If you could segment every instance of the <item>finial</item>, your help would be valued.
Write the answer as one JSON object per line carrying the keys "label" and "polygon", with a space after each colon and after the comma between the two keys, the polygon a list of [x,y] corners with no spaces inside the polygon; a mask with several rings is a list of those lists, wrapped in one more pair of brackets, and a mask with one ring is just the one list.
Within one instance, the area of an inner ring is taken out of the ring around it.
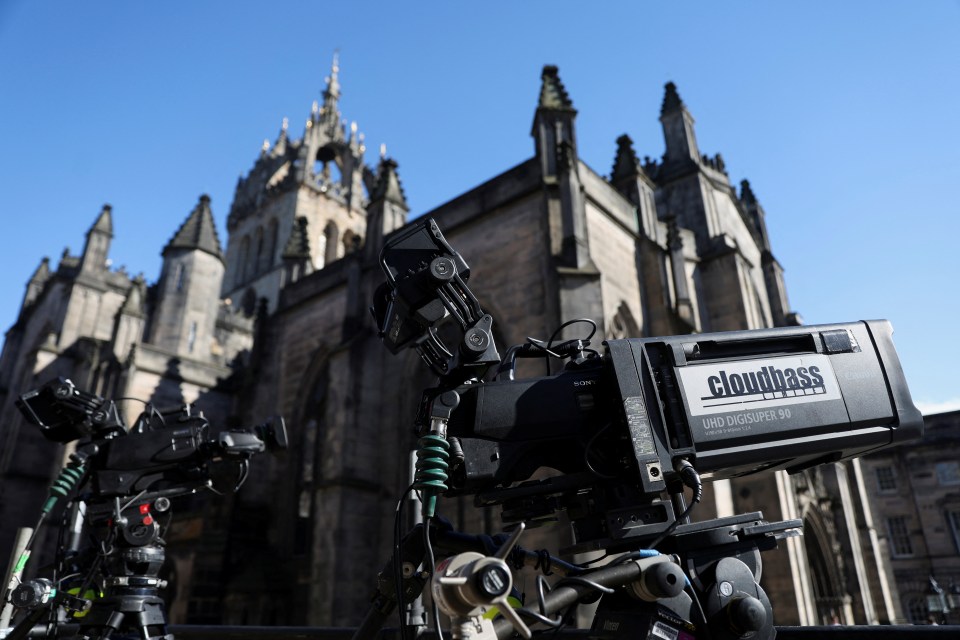
{"label": "finial", "polygon": [[661,115],[667,112],[677,110],[683,107],[684,105],[677,91],[676,85],[672,81],[665,83],[665,93],[661,109]]}
{"label": "finial", "polygon": [[554,65],[545,65],[542,70],[541,76],[542,82],[539,100],[538,107],[543,108],[563,110],[573,110],[573,104],[565,88],[558,75],[558,67]]}
{"label": "finial", "polygon": [[356,134],[358,129],[356,121],[352,121],[350,125],[350,130],[352,134]]}
{"label": "finial", "polygon": [[268,139],[264,139],[262,146],[262,151],[265,152],[269,150],[270,148],[270,143]]}
{"label": "finial", "polygon": [[288,128],[289,121],[287,117],[282,118],[282,132],[286,132]]}
{"label": "finial", "polygon": [[381,160],[385,159],[387,151],[385,143],[381,143],[380,148],[380,156]]}
{"label": "finial", "polygon": [[317,115],[319,112],[319,105],[317,100],[313,100],[311,111],[312,115]]}
{"label": "finial", "polygon": [[325,103],[330,99],[336,100],[339,96],[339,92],[340,90],[338,77],[339,67],[339,50],[335,50],[333,61],[331,68],[331,74],[325,80],[327,87],[324,93]]}

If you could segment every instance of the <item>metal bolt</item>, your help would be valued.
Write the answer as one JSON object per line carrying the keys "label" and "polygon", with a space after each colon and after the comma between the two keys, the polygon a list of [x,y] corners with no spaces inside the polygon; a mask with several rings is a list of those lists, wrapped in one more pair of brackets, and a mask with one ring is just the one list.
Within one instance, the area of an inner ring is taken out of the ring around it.
{"label": "metal bolt", "polygon": [[722,596],[728,597],[733,594],[733,586],[730,582],[724,581],[719,584],[719,590]]}

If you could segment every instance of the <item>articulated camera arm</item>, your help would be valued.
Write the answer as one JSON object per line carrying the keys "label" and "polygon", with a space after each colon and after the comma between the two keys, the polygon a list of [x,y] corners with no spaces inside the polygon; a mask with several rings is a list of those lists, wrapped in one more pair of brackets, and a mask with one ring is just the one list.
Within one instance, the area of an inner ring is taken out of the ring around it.
{"label": "articulated camera arm", "polygon": [[[394,355],[406,347],[413,347],[434,373],[445,379],[476,377],[473,372],[501,362],[492,335],[492,317],[483,311],[477,299],[466,284],[471,270],[461,256],[448,244],[434,221],[428,218],[390,239],[381,253],[380,262],[387,281],[376,290],[371,310],[385,345]],[[458,345],[446,345],[437,332],[440,325],[450,320],[455,321],[463,335]]]}

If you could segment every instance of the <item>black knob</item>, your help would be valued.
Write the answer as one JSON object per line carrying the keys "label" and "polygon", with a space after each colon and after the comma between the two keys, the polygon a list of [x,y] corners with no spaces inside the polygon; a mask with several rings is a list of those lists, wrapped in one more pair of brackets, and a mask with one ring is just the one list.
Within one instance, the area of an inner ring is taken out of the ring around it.
{"label": "black knob", "polygon": [[643,575],[644,585],[649,593],[657,598],[670,598],[678,595],[684,590],[685,578],[682,568],[671,562],[661,562],[648,569]]}
{"label": "black knob", "polygon": [[510,590],[511,581],[509,573],[502,566],[496,565],[493,565],[482,568],[478,573],[476,579],[476,585],[480,592],[492,599],[506,594]]}
{"label": "black knob", "polygon": [[761,601],[754,597],[746,596],[731,601],[727,606],[731,630],[741,635],[761,630],[767,622],[767,612]]}
{"label": "black knob", "polygon": [[480,328],[475,327],[468,330],[465,335],[463,341],[463,345],[467,352],[472,353],[478,356],[485,352],[490,343],[490,338],[487,332]]}
{"label": "black knob", "polygon": [[10,601],[18,608],[32,609],[40,605],[49,597],[52,592],[53,588],[52,582],[46,579],[36,579],[20,583],[12,592],[10,596]]}
{"label": "black knob", "polygon": [[430,275],[436,280],[442,282],[449,282],[456,274],[456,268],[454,262],[449,258],[441,256],[434,259],[430,265]]}

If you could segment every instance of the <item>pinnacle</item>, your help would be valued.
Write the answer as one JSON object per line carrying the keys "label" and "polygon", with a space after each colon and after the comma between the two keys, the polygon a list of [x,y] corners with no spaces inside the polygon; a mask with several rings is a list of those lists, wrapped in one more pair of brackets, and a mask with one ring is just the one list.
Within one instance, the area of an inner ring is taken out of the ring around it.
{"label": "pinnacle", "polygon": [[573,110],[573,104],[565,88],[558,75],[558,67],[554,65],[544,65],[541,76],[542,82],[538,105],[538,108],[561,110]]}
{"label": "pinnacle", "polygon": [[757,202],[757,200],[748,180],[745,179],[740,182],[741,190],[740,200],[748,204],[752,204]]}
{"label": "pinnacle", "polygon": [[396,171],[398,165],[396,161],[390,158],[382,157],[377,175],[377,180],[370,200],[385,199],[400,205],[405,208],[408,208],[407,203],[403,189]]}
{"label": "pinnacle", "polygon": [[661,110],[661,115],[670,112],[682,109],[684,105],[677,91],[676,85],[672,81],[665,84],[665,93]]}
{"label": "pinnacle", "polygon": [[283,251],[282,258],[297,259],[310,258],[309,238],[307,229],[308,221],[306,217],[297,217],[296,223],[291,231],[290,237]]}
{"label": "pinnacle", "polygon": [[98,217],[93,226],[91,227],[90,232],[96,231],[108,234],[112,236],[112,206],[109,204],[104,204]]}
{"label": "pinnacle", "polygon": [[198,203],[164,249],[162,255],[166,256],[169,251],[176,249],[199,250],[212,254],[222,261],[223,257],[210,206],[210,197],[206,194],[202,194],[199,199]]}
{"label": "pinnacle", "polygon": [[618,137],[616,141],[618,146],[611,175],[611,180],[615,181],[621,178],[629,176],[635,176],[638,172],[642,172],[640,165],[639,160],[633,147],[633,140],[625,134]]}

